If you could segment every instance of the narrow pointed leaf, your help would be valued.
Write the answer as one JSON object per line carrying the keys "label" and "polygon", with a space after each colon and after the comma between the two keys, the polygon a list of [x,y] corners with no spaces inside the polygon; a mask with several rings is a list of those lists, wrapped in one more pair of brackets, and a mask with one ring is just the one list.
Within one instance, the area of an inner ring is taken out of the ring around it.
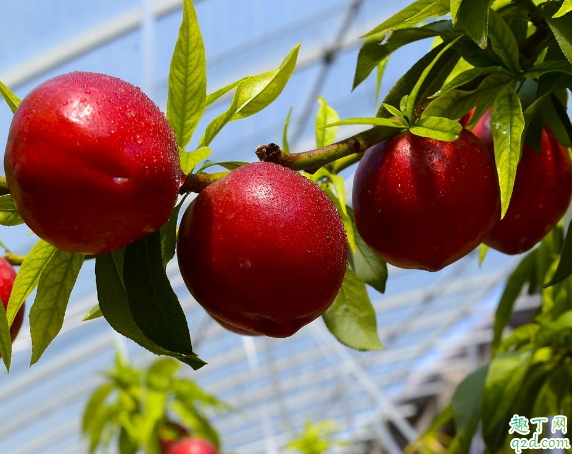
{"label": "narrow pointed leaf", "polygon": [[450,10],[453,24],[456,24],[457,20],[458,13],[462,0],[450,0]]}
{"label": "narrow pointed leaf", "polygon": [[484,48],[487,42],[489,17],[490,7],[494,0],[468,0],[462,2],[458,10],[457,17],[458,25],[467,32],[467,33],[477,45]]}
{"label": "narrow pointed leaf", "polygon": [[11,362],[12,347],[12,343],[11,339],[10,330],[6,316],[6,312],[3,305],[0,301],[0,354],[1,356],[7,371],[9,371]]}
{"label": "narrow pointed leaf", "polygon": [[409,130],[413,134],[438,140],[450,142],[458,139],[462,129],[461,124],[453,120],[441,117],[426,117],[421,119],[415,124],[411,126]]}
{"label": "narrow pointed leaf", "polygon": [[24,222],[19,213],[17,209],[11,196],[9,195],[5,195],[0,197],[0,224],[6,226],[13,226],[22,224]]}
{"label": "narrow pointed leaf", "polygon": [[238,86],[244,79],[245,78],[242,78],[208,95],[206,99],[206,105],[207,107],[211,105],[211,104],[219,99],[227,93]]}
{"label": "narrow pointed leaf", "polygon": [[179,148],[179,155],[181,168],[185,174],[192,173],[197,164],[209,157],[211,153],[211,149],[208,147],[202,147],[194,151],[187,152]]}
{"label": "narrow pointed leaf", "polygon": [[563,53],[568,61],[572,64],[572,17],[567,15],[555,18],[553,16],[558,8],[554,2],[545,2],[544,17],[547,22]]}
{"label": "narrow pointed leaf", "polygon": [[381,91],[383,76],[385,72],[385,69],[387,64],[388,58],[384,58],[377,66],[376,79],[376,86],[375,95],[376,105],[378,104]]}
{"label": "narrow pointed leaf", "polygon": [[90,397],[84,411],[82,421],[82,428],[81,430],[84,435],[87,434],[96,415],[99,411],[107,398],[115,389],[115,383],[105,383],[95,390]]}
{"label": "narrow pointed leaf", "polygon": [[437,63],[442,55],[458,41],[462,37],[458,37],[443,47],[438,53],[435,57],[433,61],[429,64],[421,74],[419,79],[413,88],[410,94],[407,102],[407,106],[406,117],[411,120],[413,117],[413,113],[416,105],[419,92],[425,80],[433,68]]}
{"label": "narrow pointed leaf", "polygon": [[384,293],[388,276],[387,263],[371,250],[358,233],[355,234],[356,251],[349,255],[349,263],[353,271],[360,280],[376,289],[379,293]]}
{"label": "narrow pointed leaf", "polygon": [[525,284],[530,281],[533,273],[536,260],[536,252],[533,251],[524,258],[509,277],[506,284],[495,314],[494,331],[494,337],[492,343],[492,348],[494,352],[501,343],[503,330],[507,325],[515,303],[522,291]]}
{"label": "narrow pointed leaf", "polygon": [[560,256],[560,260],[558,264],[557,268],[552,278],[549,282],[545,284],[545,288],[552,286],[562,281],[572,275],[572,220],[568,227],[566,235]]}
{"label": "narrow pointed leaf", "polygon": [[288,130],[290,119],[293,109],[291,106],[287,115],[284,126],[283,131],[283,136],[282,149],[286,154],[290,154],[290,149],[288,139]]}
{"label": "narrow pointed leaf", "polygon": [[498,94],[511,80],[508,76],[493,74],[485,79],[476,89],[471,91],[453,90],[439,96],[432,101],[423,112],[421,116],[422,119],[430,116],[443,117],[456,120],[460,118],[476,106],[481,113],[474,114],[481,116],[493,103]]}
{"label": "narrow pointed leaf", "polygon": [[390,55],[400,48],[410,43],[424,39],[440,36],[451,28],[451,21],[439,21],[417,28],[407,28],[393,31],[389,38],[384,43],[385,32],[368,37],[362,45],[359,52],[356,67],[353,84],[354,89],[362,83],[376,67],[385,62]]}
{"label": "narrow pointed leaf", "polygon": [[463,380],[457,388],[451,400],[455,423],[456,433],[459,438],[463,453],[468,453],[475,432],[479,423],[485,382],[488,371],[488,365],[478,369]]}
{"label": "narrow pointed leaf", "polygon": [[21,101],[14,93],[10,91],[6,85],[0,82],[0,93],[9,107],[13,113],[15,113]]}
{"label": "narrow pointed leaf", "polygon": [[17,274],[8,304],[7,317],[10,327],[13,322],[16,315],[24,301],[37,286],[41,275],[47,264],[56,252],[56,249],[41,239],[38,242],[27,255],[20,268]]}
{"label": "narrow pointed leaf", "polygon": [[249,76],[242,80],[237,86],[231,105],[228,110],[211,121],[206,130],[204,135],[201,140],[200,146],[208,146],[216,136],[228,122],[245,118],[261,111],[273,102],[283,90],[291,76],[294,70],[300,46],[298,44],[288,55],[278,69],[255,76]]}
{"label": "narrow pointed leaf", "polygon": [[384,103],[382,103],[383,108],[384,108],[391,114],[400,120],[405,124],[407,123],[406,119],[403,113],[398,109],[388,104]]}
{"label": "narrow pointed leaf", "polygon": [[[389,31],[392,30],[409,27],[414,24],[413,17],[418,22],[428,18],[447,14],[448,10],[442,0],[417,0],[400,11],[393,16],[389,18],[366,34],[362,37],[368,37],[374,35],[383,35]],[[441,9],[431,9],[435,5],[439,5]]]}
{"label": "narrow pointed leaf", "polygon": [[84,317],[81,321],[89,321],[94,320],[103,316],[103,314],[100,309],[99,304],[96,304]]}
{"label": "narrow pointed leaf", "polygon": [[167,104],[167,118],[175,132],[178,145],[183,149],[187,146],[191,139],[194,131],[206,108],[206,62],[204,44],[192,0],[183,0],[183,19],[171,63],[169,78],[169,90]]}
{"label": "narrow pointed leaf", "polygon": [[564,1],[560,8],[552,17],[555,18],[559,18],[572,11],[572,0],[564,0]]}
{"label": "narrow pointed leaf", "polygon": [[324,313],[323,318],[329,330],[341,343],[351,348],[364,351],[369,350],[378,350],[384,348],[379,339],[375,312],[366,290],[365,284],[355,275],[351,269],[347,269],[342,287],[332,306]]}
{"label": "narrow pointed leaf", "polygon": [[95,268],[98,297],[100,308],[104,316],[113,329],[124,336],[127,337],[156,355],[164,355],[173,357],[189,365],[194,369],[198,369],[206,364],[196,354],[182,355],[165,349],[157,345],[146,336],[137,325],[134,319],[130,305],[128,300],[123,278],[123,269],[125,249],[121,249],[114,252],[97,256]]}
{"label": "narrow pointed leaf", "polygon": [[316,142],[317,149],[333,144],[335,140],[338,131],[338,127],[334,127],[324,128],[324,126],[339,121],[339,116],[337,111],[327,104],[326,100],[320,97],[318,99],[320,106],[317,114],[315,126]]}
{"label": "narrow pointed leaf", "polygon": [[522,136],[525,124],[521,104],[518,96],[512,87],[506,86],[498,95],[493,105],[491,117],[491,130],[494,142],[495,156],[499,178],[499,183],[501,191],[501,220],[505,215],[509,205],[515,181],[517,168],[520,158]]}
{"label": "narrow pointed leaf", "polygon": [[56,251],[45,267],[39,281],[37,295],[30,311],[30,324],[32,343],[32,353],[31,364],[36,363],[49,345],[59,332],[63,324],[65,313],[70,296],[85,258],[84,255],[71,253],[59,250]]}
{"label": "narrow pointed leaf", "polygon": [[519,73],[519,53],[518,44],[509,26],[499,14],[492,9],[489,14],[489,37],[493,48],[497,55],[500,56],[503,61],[506,68],[515,73]]}
{"label": "narrow pointed leaf", "polygon": [[490,364],[485,384],[485,389],[481,414],[483,425],[483,431],[486,436],[494,430],[496,426],[510,409],[519,392],[520,387],[528,371],[533,352],[530,350],[523,350],[519,351],[502,352],[495,357]]}
{"label": "narrow pointed leaf", "polygon": [[160,233],[156,232],[126,247],[123,273],[125,287],[134,320],[145,335],[158,345],[168,350],[184,355],[188,355],[193,353],[189,331],[186,319],[177,297],[172,288],[163,266],[161,251]]}
{"label": "narrow pointed leaf", "polygon": [[482,243],[479,248],[479,266],[483,266],[481,265],[483,264],[489,249],[489,245],[488,247],[486,244]]}

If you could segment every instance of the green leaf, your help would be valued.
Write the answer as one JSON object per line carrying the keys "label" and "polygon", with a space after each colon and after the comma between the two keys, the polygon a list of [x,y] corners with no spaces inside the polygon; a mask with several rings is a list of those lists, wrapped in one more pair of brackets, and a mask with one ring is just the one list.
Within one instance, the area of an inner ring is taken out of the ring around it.
{"label": "green leaf", "polygon": [[450,81],[445,84],[435,95],[436,97],[452,90],[466,84],[482,74],[484,68],[472,68],[462,72]]}
{"label": "green leaf", "polygon": [[188,192],[175,207],[168,221],[160,229],[161,245],[163,266],[166,268],[168,263],[171,261],[175,254],[177,235],[177,226],[179,213],[188,195]]}
{"label": "green leaf", "polygon": [[407,125],[400,120],[395,120],[384,118],[373,117],[369,118],[353,118],[345,119],[332,123],[322,126],[322,129],[335,127],[343,125],[366,125],[381,126],[397,128],[405,128]]}
{"label": "green leaf", "polygon": [[458,24],[471,38],[477,45],[483,48],[486,46],[487,41],[488,27],[490,7],[494,0],[471,0],[462,2],[458,10],[457,17]]}
{"label": "green leaf", "polygon": [[450,0],[450,10],[453,24],[456,24],[458,15],[458,12],[461,5],[462,0]]}
{"label": "green leaf", "polygon": [[[384,103],[395,106],[399,105],[401,99],[411,91],[425,69],[445,45],[441,44],[433,49],[414,64],[398,81],[392,88],[384,100]],[[441,58],[441,64],[433,68],[424,83],[418,95],[418,99],[424,99],[432,95],[440,88],[459,60],[460,56],[458,52],[450,50]],[[377,113],[376,117],[387,117],[388,115],[382,105]]]}
{"label": "green leaf", "polygon": [[407,112],[405,112],[407,118],[413,119],[413,114],[417,101],[419,92],[422,86],[429,74],[432,69],[436,64],[439,60],[442,55],[458,41],[462,37],[458,37],[452,41],[442,48],[432,61],[425,69],[421,74],[419,80],[417,81],[410,94],[407,103]]}
{"label": "green leaf", "polygon": [[451,21],[439,21],[419,28],[407,28],[394,31],[385,43],[383,43],[386,32],[373,35],[366,39],[359,51],[353,85],[353,89],[360,85],[369,75],[373,70],[381,64],[385,64],[386,60],[393,52],[402,47],[413,42],[432,37],[440,36],[445,32],[451,29]]}
{"label": "green leaf", "polygon": [[96,304],[84,317],[81,321],[89,321],[102,317],[103,315],[99,306],[99,304]]}
{"label": "green leaf", "polygon": [[518,96],[512,87],[506,85],[497,96],[493,105],[491,117],[491,130],[494,142],[494,148],[501,193],[501,219],[504,217],[508,209],[512,193],[521,151],[521,141],[525,124],[521,104]]}
{"label": "green leaf", "polygon": [[24,223],[17,209],[11,196],[9,195],[5,195],[0,197],[0,224],[6,226],[12,226],[19,225]]}
{"label": "green leaf", "polygon": [[9,371],[11,362],[12,346],[11,336],[5,309],[1,301],[0,302],[0,355],[1,355],[7,371]]}
{"label": "green leaf", "polygon": [[417,0],[400,11],[367,33],[362,37],[369,37],[373,35],[385,35],[388,31],[403,28],[409,27],[415,23],[431,17],[441,16],[449,13],[448,5],[448,1],[438,0]]}
{"label": "green leaf", "polygon": [[169,77],[169,89],[167,103],[167,119],[175,132],[178,145],[183,149],[187,146],[206,108],[206,88],[207,84],[206,71],[206,62],[204,44],[192,0],[183,0],[183,18],[171,63]]}
{"label": "green leaf", "polygon": [[422,113],[421,118],[432,116],[449,118],[450,119],[459,119],[474,107],[481,107],[479,110],[484,113],[491,105],[498,94],[511,79],[506,76],[494,74],[485,79],[475,90],[469,91],[454,90],[443,94],[432,101]]}
{"label": "green leaf", "polygon": [[347,269],[341,289],[333,304],[323,315],[324,320],[331,333],[343,344],[351,348],[364,351],[369,350],[378,350],[384,348],[379,339],[375,312],[367,293],[365,285],[354,273],[351,269]]}
{"label": "green leaf", "polygon": [[544,5],[544,17],[561,49],[567,60],[572,64],[572,18],[569,16],[553,17],[558,7],[554,2],[546,2]]}
{"label": "green leaf", "polygon": [[186,175],[192,173],[197,164],[209,157],[211,153],[211,149],[208,147],[201,147],[196,150],[191,152],[187,152],[179,148],[179,155],[181,168]]}
{"label": "green leaf", "polygon": [[535,64],[534,66],[524,73],[524,76],[528,78],[537,78],[544,74],[555,72],[563,73],[568,74],[572,74],[572,65],[568,61],[560,60],[555,60],[553,61],[546,61],[539,63]]}
{"label": "green leaf", "polygon": [[568,226],[566,235],[560,256],[560,259],[556,270],[552,278],[549,282],[544,285],[544,289],[555,285],[572,275],[572,220]]}
{"label": "green leaf", "polygon": [[315,128],[316,140],[317,148],[321,148],[332,144],[335,140],[338,131],[337,127],[324,128],[325,125],[336,122],[340,119],[337,111],[328,105],[325,99],[318,97],[318,101],[320,104],[316,119]]}
{"label": "green leaf", "polygon": [[288,130],[290,119],[293,109],[293,107],[291,107],[287,115],[284,126],[283,133],[283,140],[282,149],[286,154],[290,154],[290,149],[288,139]]}
{"label": "green leaf", "polygon": [[82,428],[81,430],[83,434],[87,434],[90,429],[96,414],[98,413],[108,396],[115,390],[115,383],[105,383],[97,388],[92,394],[85,408],[82,419]]}
{"label": "green leaf", "polygon": [[492,9],[489,14],[489,36],[493,49],[502,60],[507,69],[515,73],[519,73],[520,69],[519,62],[519,50],[517,41],[510,28],[501,16]]}
{"label": "green leaf", "polygon": [[210,106],[212,103],[219,99],[227,93],[239,85],[245,78],[242,78],[212,93],[207,96],[206,101],[206,107]]}
{"label": "green leaf", "polygon": [[207,127],[205,133],[200,142],[200,146],[208,146],[216,136],[228,122],[245,118],[259,112],[268,106],[277,98],[284,88],[291,76],[294,70],[300,46],[298,44],[288,55],[278,69],[255,76],[251,76],[247,77],[240,82],[237,87],[232,101],[228,110],[214,119]]}
{"label": "green leaf", "polygon": [[97,255],[96,260],[95,271],[99,305],[104,316],[113,329],[124,336],[129,338],[144,348],[157,355],[164,355],[173,357],[189,365],[194,369],[198,369],[206,364],[196,354],[186,355],[181,355],[158,346],[145,335],[137,325],[134,319],[127,296],[123,278],[123,268],[125,249],[121,249],[107,254]]}
{"label": "green leaf", "polygon": [[83,254],[76,254],[57,250],[46,265],[40,277],[36,296],[29,315],[32,344],[32,353],[31,364],[36,363],[49,345],[59,332],[63,324],[65,312],[69,301],[70,296],[85,258]]}
{"label": "green leaf", "polygon": [[479,248],[479,266],[482,266],[483,263],[490,247],[483,243],[482,243]]}
{"label": "green leaf", "polygon": [[123,274],[126,292],[133,317],[137,325],[146,336],[158,345],[168,350],[184,355],[193,355],[190,335],[186,319],[177,297],[172,288],[164,268],[162,260],[160,234],[156,232],[126,247]]}
{"label": "green leaf", "polygon": [[375,95],[376,105],[378,104],[382,85],[382,81],[386,66],[387,62],[389,58],[385,58],[377,65],[376,80],[376,86]]}
{"label": "green leaf", "polygon": [[486,380],[481,414],[481,418],[483,423],[483,432],[488,435],[494,430],[497,425],[510,409],[519,391],[521,384],[526,376],[533,353],[532,350],[520,350],[522,351],[501,352],[492,361],[490,365]]}
{"label": "green leaf", "polygon": [[0,81],[0,93],[6,102],[13,113],[15,113],[17,109],[21,102],[21,101],[14,93],[9,90],[7,86]]}
{"label": "green leaf", "polygon": [[572,0],[564,0],[564,1],[560,8],[552,17],[554,18],[558,18],[563,16],[572,11]]}
{"label": "green leaf", "polygon": [[421,119],[415,124],[410,127],[409,131],[413,134],[438,140],[450,142],[458,139],[460,135],[462,128],[461,124],[456,121],[441,117],[434,117],[430,116]]}
{"label": "green leaf", "polygon": [[388,104],[384,103],[382,103],[382,107],[384,108],[391,114],[400,120],[403,124],[407,124],[407,121],[405,117],[402,112],[398,109]]}
{"label": "green leaf", "polygon": [[388,279],[388,272],[386,263],[376,254],[375,254],[356,231],[355,238],[356,251],[350,254],[348,259],[351,269],[360,280],[374,288],[381,293],[385,292],[387,277]]}
{"label": "green leaf", "polygon": [[27,255],[22,264],[17,274],[8,304],[7,315],[9,326],[13,323],[15,317],[25,300],[38,284],[41,275],[44,269],[56,252],[56,248],[40,239],[38,242]]}
{"label": "green leaf", "polygon": [[526,255],[509,277],[497,308],[495,316],[494,331],[494,338],[492,342],[492,348],[494,352],[499,346],[502,338],[502,334],[511,316],[513,307],[525,284],[530,281],[535,266],[536,258],[536,252],[534,251]]}
{"label": "green leaf", "polygon": [[462,451],[468,454],[473,436],[477,428],[479,422],[483,398],[484,387],[488,372],[488,365],[478,369],[463,380],[458,386],[451,400],[455,423],[456,433],[459,438]]}

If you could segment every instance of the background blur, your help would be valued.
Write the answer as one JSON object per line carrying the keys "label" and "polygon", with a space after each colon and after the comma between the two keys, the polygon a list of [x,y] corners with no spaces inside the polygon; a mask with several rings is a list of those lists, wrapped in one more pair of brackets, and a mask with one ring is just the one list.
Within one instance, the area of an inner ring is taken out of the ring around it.
{"label": "background blur", "polygon": [[[214,419],[226,452],[275,454],[306,421],[336,420],[343,429],[339,437],[353,442],[336,450],[343,453],[402,452],[403,446],[425,428],[465,374],[477,367],[491,337],[490,322],[505,279],[515,261],[490,251],[481,268],[475,253],[438,274],[392,269],[385,296],[372,292],[381,338],[387,350],[363,354],[338,345],[320,319],[289,339],[240,338],[212,321],[187,292],[174,261],[167,270],[188,316],[195,351],[210,364],[197,372],[185,371],[209,391],[241,410]],[[372,116],[376,110],[374,74],[352,94],[351,89],[360,36],[411,1],[347,0],[194,0],[207,51],[209,93],[241,77],[275,68],[294,45],[302,43],[298,67],[288,86],[275,103],[259,115],[229,124],[213,143],[211,159],[254,161],[256,145],[281,141],[284,121],[291,106],[290,141],[294,152],[313,148],[317,96],[323,96],[343,117]],[[166,104],[169,65],[182,16],[182,0],[101,0],[94,2],[71,0],[21,0],[4,4],[0,30],[0,80],[22,97],[39,83],[58,74],[78,70],[108,73],[139,85],[163,110]],[[121,348],[134,364],[144,365],[154,358],[149,353],[115,334],[103,319],[81,323],[84,314],[96,303],[93,261],[86,261],[74,291],[63,329],[37,365],[29,369],[30,337],[25,325],[16,341],[11,374],[0,369],[0,454],[85,454],[88,448],[80,436],[80,415],[89,393],[101,382],[100,372],[112,364],[115,348]],[[406,46],[391,57],[383,81],[381,97],[431,45],[430,39]],[[0,229],[0,238],[14,253],[25,254],[37,240],[25,226]],[[210,119],[227,109],[230,98],[226,96],[211,106],[198,129],[191,150]],[[9,107],[0,103],[0,143],[5,143],[11,117]],[[522,313],[539,303],[534,297],[521,298],[517,310]],[[352,135],[357,130],[342,126],[340,135]],[[349,192],[354,168],[345,174]]]}

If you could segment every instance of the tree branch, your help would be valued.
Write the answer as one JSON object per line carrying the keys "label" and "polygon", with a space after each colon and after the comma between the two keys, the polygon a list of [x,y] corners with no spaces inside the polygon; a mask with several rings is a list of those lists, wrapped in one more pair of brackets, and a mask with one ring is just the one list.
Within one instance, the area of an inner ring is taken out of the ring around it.
{"label": "tree branch", "polygon": [[256,151],[257,156],[261,161],[274,163],[288,167],[294,170],[302,170],[313,173],[325,165],[329,164],[342,158],[353,156],[359,160],[359,155],[366,151],[368,148],[393,136],[399,132],[396,128],[375,127],[328,146],[296,154],[289,154],[280,149],[276,144],[262,145]]}

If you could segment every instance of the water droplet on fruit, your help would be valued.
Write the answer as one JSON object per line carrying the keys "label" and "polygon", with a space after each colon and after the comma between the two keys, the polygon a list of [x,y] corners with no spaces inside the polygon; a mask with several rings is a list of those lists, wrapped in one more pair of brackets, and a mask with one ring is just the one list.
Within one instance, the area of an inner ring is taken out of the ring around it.
{"label": "water droplet on fruit", "polygon": [[[129,180],[129,178],[121,177],[114,177],[113,180],[116,184],[123,184],[128,182]],[[78,144],[79,146],[79,143]]]}
{"label": "water droplet on fruit", "polygon": [[140,144],[144,141],[143,140],[138,134],[136,137],[136,141],[139,145]]}
{"label": "water droplet on fruit", "polygon": [[248,259],[244,258],[240,258],[239,263],[240,268],[244,270],[247,270],[251,268],[251,263]]}
{"label": "water droplet on fruit", "polygon": [[80,98],[80,103],[84,103],[87,102],[87,98],[83,97]]}
{"label": "water droplet on fruit", "polygon": [[232,212],[227,212],[226,216],[228,220],[229,219],[232,219],[234,217],[234,213]]}
{"label": "water droplet on fruit", "polygon": [[86,89],[85,92],[85,94],[89,94],[87,95],[91,94],[91,91],[88,89]]}

